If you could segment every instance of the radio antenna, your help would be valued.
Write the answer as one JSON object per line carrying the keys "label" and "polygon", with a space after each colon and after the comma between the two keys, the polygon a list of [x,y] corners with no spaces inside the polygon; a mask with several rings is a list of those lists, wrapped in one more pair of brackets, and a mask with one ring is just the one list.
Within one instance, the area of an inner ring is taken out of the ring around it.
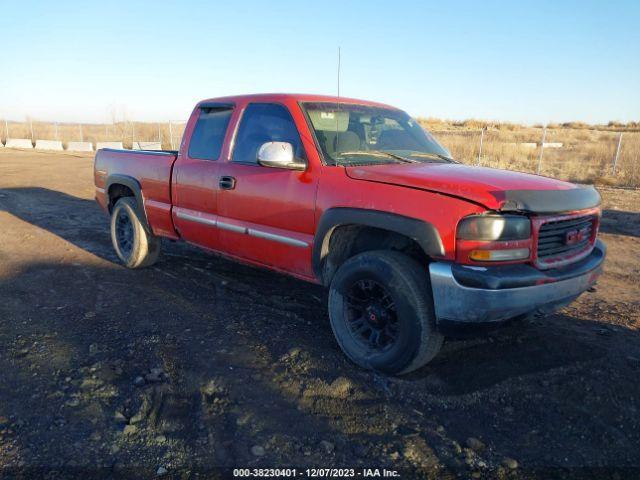
{"label": "radio antenna", "polygon": [[[339,124],[340,98],[340,81],[341,59],[341,48],[342,47],[338,46],[337,65],[337,107],[335,117],[336,115],[336,155],[339,149]],[[335,161],[337,165],[337,158]]]}
{"label": "radio antenna", "polygon": [[338,102],[339,104],[340,94],[340,80],[341,60],[341,48],[342,47],[338,46],[337,67],[337,94]]}

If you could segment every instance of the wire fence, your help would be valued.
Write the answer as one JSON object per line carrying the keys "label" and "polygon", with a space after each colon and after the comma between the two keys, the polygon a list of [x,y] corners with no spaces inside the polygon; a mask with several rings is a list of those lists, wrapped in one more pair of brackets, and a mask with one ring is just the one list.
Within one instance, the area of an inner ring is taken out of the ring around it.
{"label": "wire fence", "polygon": [[[437,129],[424,122],[425,127],[451,152],[456,159],[470,165],[493,167],[540,174],[577,182],[636,187],[640,187],[640,131],[621,131],[580,128],[556,128],[534,127],[465,129],[461,128]],[[126,121],[109,124],[79,124],[34,121],[18,122],[3,120],[0,124],[0,142],[5,145],[9,139],[24,139],[32,146],[39,140],[51,140],[59,142],[64,149],[68,148],[70,142],[86,142],[91,144],[91,150],[103,142],[116,142],[124,148],[177,150],[187,121],[174,121],[158,123],[134,122]]]}

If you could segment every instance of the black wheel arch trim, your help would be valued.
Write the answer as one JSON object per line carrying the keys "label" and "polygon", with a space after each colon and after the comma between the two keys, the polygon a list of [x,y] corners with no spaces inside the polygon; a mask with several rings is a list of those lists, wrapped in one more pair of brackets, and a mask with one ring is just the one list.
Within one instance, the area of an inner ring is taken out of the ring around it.
{"label": "black wheel arch trim", "polygon": [[415,241],[423,250],[428,257],[442,257],[445,253],[441,238],[435,226],[425,221],[385,211],[347,207],[335,207],[325,211],[319,221],[314,240],[312,256],[313,271],[317,278],[325,283],[323,268],[324,262],[329,252],[329,241],[333,232],[337,227],[349,225],[357,225],[378,228],[398,233]]}
{"label": "black wheel arch trim", "polygon": [[105,183],[105,191],[110,198],[109,190],[114,185],[122,185],[128,187],[134,194],[139,214],[144,227],[148,230],[149,228],[146,216],[146,212],[144,206],[144,200],[140,183],[133,177],[121,174],[111,174],[107,179]]}

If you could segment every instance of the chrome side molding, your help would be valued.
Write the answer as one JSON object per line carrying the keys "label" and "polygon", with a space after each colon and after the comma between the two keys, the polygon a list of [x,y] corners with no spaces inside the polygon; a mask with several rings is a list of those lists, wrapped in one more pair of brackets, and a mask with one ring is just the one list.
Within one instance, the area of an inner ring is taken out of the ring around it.
{"label": "chrome side molding", "polygon": [[305,248],[309,248],[309,243],[298,239],[257,229],[245,227],[196,215],[185,212],[181,210],[176,210],[176,216],[181,219],[203,224],[232,232],[246,234],[254,237],[268,240],[296,247]]}

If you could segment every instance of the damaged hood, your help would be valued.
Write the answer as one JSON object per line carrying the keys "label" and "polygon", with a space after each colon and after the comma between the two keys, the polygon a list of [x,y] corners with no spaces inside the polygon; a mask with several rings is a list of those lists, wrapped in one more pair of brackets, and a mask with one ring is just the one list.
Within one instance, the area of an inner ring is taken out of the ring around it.
{"label": "damaged hood", "polygon": [[600,205],[600,196],[593,187],[574,184],[542,176],[511,171],[480,167],[472,167],[460,164],[422,163],[418,164],[400,164],[345,167],[346,173],[351,179],[402,186],[430,191],[457,197],[480,204],[489,209],[504,211],[525,211],[535,213],[556,213],[591,208]]}

